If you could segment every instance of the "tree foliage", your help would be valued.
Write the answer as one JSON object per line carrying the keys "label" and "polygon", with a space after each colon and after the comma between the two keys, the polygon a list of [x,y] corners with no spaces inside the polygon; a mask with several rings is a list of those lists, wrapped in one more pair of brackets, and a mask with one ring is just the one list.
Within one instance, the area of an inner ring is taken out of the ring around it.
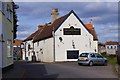
{"label": "tree foliage", "polygon": [[18,9],[20,7],[13,2],[13,38],[14,40],[17,36],[16,32],[17,34],[17,30],[18,24],[17,26],[18,19],[17,18],[16,9]]}

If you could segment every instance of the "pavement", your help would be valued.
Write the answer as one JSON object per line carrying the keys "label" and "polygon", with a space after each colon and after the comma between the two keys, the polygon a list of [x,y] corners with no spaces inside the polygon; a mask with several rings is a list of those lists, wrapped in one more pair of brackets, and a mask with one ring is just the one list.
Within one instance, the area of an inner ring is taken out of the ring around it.
{"label": "pavement", "polygon": [[51,78],[56,80],[58,78],[77,78],[77,79],[81,78],[85,78],[89,80],[92,78],[99,80],[98,79],[102,80],[100,79],[109,80],[118,80],[118,75],[116,75],[112,69],[112,66],[111,65],[105,66],[91,66],[93,67],[85,66],[80,66],[76,63],[78,62],[68,62],[52,63],[36,63],[30,62],[18,61],[20,62],[15,62],[14,67],[14,68],[4,73],[3,74],[3,79],[14,79],[12,78],[19,79],[23,79],[21,80],[29,78],[30,80],[30,78],[35,79],[47,78]]}

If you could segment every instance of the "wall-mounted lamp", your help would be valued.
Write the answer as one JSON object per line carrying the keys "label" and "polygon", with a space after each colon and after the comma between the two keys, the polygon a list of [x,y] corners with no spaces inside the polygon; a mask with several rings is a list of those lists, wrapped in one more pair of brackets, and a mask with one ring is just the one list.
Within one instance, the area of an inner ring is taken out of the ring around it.
{"label": "wall-mounted lamp", "polygon": [[72,45],[75,50],[75,45],[73,39],[72,41]]}
{"label": "wall-mounted lamp", "polygon": [[62,37],[59,37],[60,42],[62,42],[63,41]]}
{"label": "wall-mounted lamp", "polygon": [[60,42],[62,42],[64,44],[62,41],[63,41],[62,37],[59,37]]}

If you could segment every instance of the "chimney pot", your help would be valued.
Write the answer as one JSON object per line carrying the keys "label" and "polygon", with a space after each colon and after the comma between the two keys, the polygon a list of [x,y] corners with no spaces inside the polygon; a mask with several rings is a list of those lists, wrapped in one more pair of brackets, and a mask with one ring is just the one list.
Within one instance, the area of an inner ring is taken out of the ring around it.
{"label": "chimney pot", "polygon": [[93,19],[90,19],[90,23],[93,28],[94,28],[94,26]]}
{"label": "chimney pot", "polygon": [[51,16],[52,20],[51,23],[52,23],[57,19],[59,15],[58,8],[54,8],[56,9],[52,8]]}

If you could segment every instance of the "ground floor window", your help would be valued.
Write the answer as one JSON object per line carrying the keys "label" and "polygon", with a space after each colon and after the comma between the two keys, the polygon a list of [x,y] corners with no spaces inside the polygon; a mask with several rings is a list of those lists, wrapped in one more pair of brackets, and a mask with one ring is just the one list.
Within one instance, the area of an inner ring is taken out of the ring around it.
{"label": "ground floor window", "polygon": [[8,57],[12,57],[12,44],[11,40],[7,40],[7,51]]}
{"label": "ground floor window", "polygon": [[79,54],[79,50],[68,50],[67,53],[67,59],[78,59]]}

